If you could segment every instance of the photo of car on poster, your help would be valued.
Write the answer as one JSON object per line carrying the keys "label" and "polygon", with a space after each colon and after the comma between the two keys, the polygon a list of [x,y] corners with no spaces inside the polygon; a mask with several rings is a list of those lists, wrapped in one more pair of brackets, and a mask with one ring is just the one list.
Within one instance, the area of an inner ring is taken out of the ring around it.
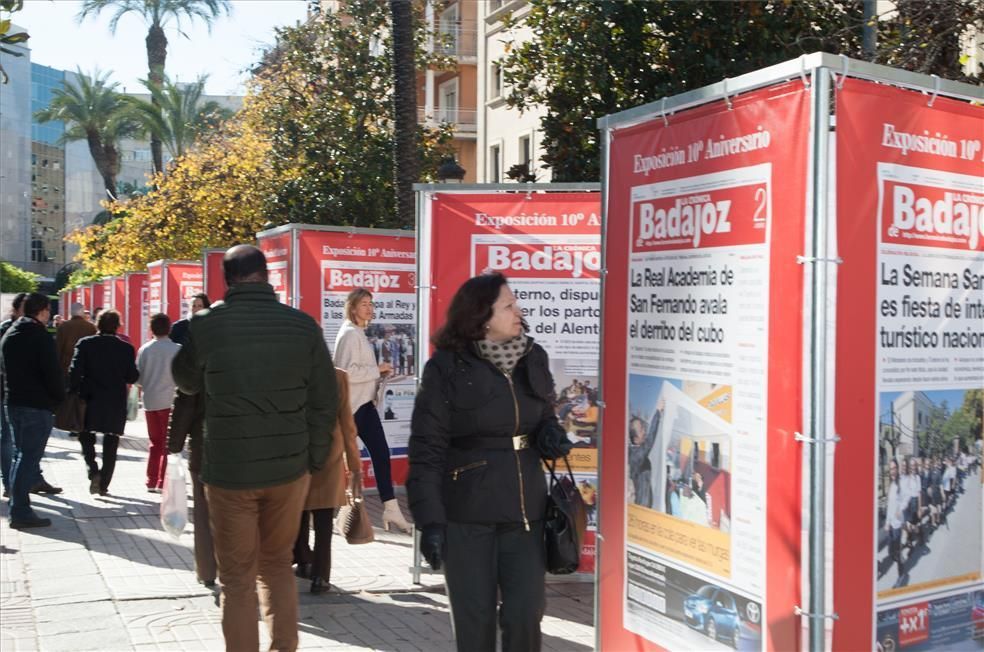
{"label": "photo of car on poster", "polygon": [[981,579],[983,505],[982,500],[980,413],[984,389],[882,392],[879,397],[876,543],[877,589],[880,598],[887,598],[945,584],[956,585]]}
{"label": "photo of car on poster", "polygon": [[762,645],[761,616],[761,604],[717,584],[666,565],[630,550],[627,560],[627,618],[637,618],[639,628],[659,637],[654,639],[670,644],[672,649],[701,650],[725,649],[746,650],[760,650]]}

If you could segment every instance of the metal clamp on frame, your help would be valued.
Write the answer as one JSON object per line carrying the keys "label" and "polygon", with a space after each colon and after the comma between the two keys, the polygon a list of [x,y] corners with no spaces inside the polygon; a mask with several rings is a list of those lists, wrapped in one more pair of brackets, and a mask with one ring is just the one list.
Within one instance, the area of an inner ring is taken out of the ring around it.
{"label": "metal clamp on frame", "polygon": [[797,255],[796,260],[797,264],[801,264],[823,263],[842,264],[843,260],[841,257],[827,258],[807,256]]}
{"label": "metal clamp on frame", "polygon": [[839,616],[836,612],[828,614],[826,613],[813,613],[805,611],[798,606],[794,606],[794,613],[798,616],[804,617],[812,619],[825,620],[829,619],[835,621],[839,620]]}
{"label": "metal clamp on frame", "polygon": [[797,441],[813,444],[822,443],[837,443],[841,441],[839,435],[835,434],[831,437],[821,439],[810,437],[799,432],[794,432],[794,440]]}

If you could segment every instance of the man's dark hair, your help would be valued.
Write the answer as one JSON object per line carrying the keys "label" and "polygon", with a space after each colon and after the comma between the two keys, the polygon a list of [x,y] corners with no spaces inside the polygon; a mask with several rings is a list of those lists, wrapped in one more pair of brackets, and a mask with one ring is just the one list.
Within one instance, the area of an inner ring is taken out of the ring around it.
{"label": "man's dark hair", "polygon": [[498,272],[474,277],[464,282],[454,295],[448,308],[446,322],[433,336],[432,342],[436,348],[459,351],[464,349],[472,342],[483,339],[486,335],[485,326],[493,314],[493,306],[497,300],[502,287],[508,283],[506,277]]}
{"label": "man's dark hair", "polygon": [[12,307],[13,311],[19,311],[28,295],[28,293],[21,292],[21,293],[16,294],[12,302]]}
{"label": "man's dark hair", "polygon": [[151,332],[156,336],[160,336],[169,335],[171,328],[171,319],[165,314],[159,313],[152,316],[150,323]]}
{"label": "man's dark hair", "polygon": [[236,245],[227,251],[223,260],[224,275],[227,286],[247,282],[267,282],[267,269],[265,256],[261,250],[251,245]]}
{"label": "man's dark hair", "polygon": [[103,312],[99,315],[97,326],[98,332],[106,334],[116,334],[121,322],[120,315],[117,311],[111,309]]}
{"label": "man's dark hair", "polygon": [[191,298],[193,302],[194,299],[200,299],[202,302],[205,309],[210,308],[210,301],[208,295],[205,293],[194,294]]}
{"label": "man's dark hair", "polygon": [[50,306],[50,301],[46,295],[33,292],[29,294],[26,294],[22,304],[25,316],[36,318],[38,314]]}

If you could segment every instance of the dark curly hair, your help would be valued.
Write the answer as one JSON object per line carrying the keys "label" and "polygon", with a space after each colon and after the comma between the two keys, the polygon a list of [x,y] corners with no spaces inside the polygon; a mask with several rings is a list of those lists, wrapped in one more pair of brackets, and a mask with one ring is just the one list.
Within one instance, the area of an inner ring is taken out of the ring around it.
{"label": "dark curly hair", "polygon": [[506,277],[500,273],[491,273],[477,276],[465,281],[454,295],[448,308],[445,324],[434,335],[431,340],[436,349],[462,351],[472,342],[483,339],[486,335],[485,326],[493,315],[493,306],[497,300],[502,287],[508,284]]}

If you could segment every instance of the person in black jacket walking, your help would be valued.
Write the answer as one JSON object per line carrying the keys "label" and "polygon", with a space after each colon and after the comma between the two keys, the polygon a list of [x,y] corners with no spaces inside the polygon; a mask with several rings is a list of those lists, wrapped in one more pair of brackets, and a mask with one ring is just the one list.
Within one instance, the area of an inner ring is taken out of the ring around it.
{"label": "person in black jacket walking", "polygon": [[6,413],[14,447],[11,469],[10,496],[10,527],[15,528],[43,527],[51,524],[50,519],[39,517],[30,506],[30,490],[40,474],[40,463],[53,423],[53,411],[64,398],[64,384],[53,341],[44,326],[50,316],[50,303],[46,296],[32,292],[23,302],[24,315],[13,324],[0,343],[0,359],[5,387],[3,409]]}
{"label": "person in black jacket walking", "polygon": [[[139,376],[135,361],[135,352],[132,346],[115,336],[121,322],[119,312],[108,310],[101,313],[97,324],[98,334],[80,339],[77,343],[69,371],[70,390],[76,392],[86,402],[85,429],[79,436],[90,482],[90,493],[106,495],[114,472],[119,438],[124,432],[127,410],[127,384],[136,382]],[[97,464],[95,448],[96,432],[103,433],[103,466],[101,470]]]}
{"label": "person in black jacket walking", "polygon": [[541,643],[540,624],[545,606],[543,521],[546,507],[546,485],[540,459],[563,457],[571,447],[553,412],[554,385],[546,352],[526,335],[522,314],[504,276],[492,273],[467,280],[451,300],[445,324],[433,339],[437,351],[426,365],[412,415],[407,490],[414,521],[422,527],[421,549],[429,564],[437,570],[444,564],[458,651],[495,651],[497,593],[502,595],[498,618],[502,631],[502,648],[505,652],[539,650]]}

